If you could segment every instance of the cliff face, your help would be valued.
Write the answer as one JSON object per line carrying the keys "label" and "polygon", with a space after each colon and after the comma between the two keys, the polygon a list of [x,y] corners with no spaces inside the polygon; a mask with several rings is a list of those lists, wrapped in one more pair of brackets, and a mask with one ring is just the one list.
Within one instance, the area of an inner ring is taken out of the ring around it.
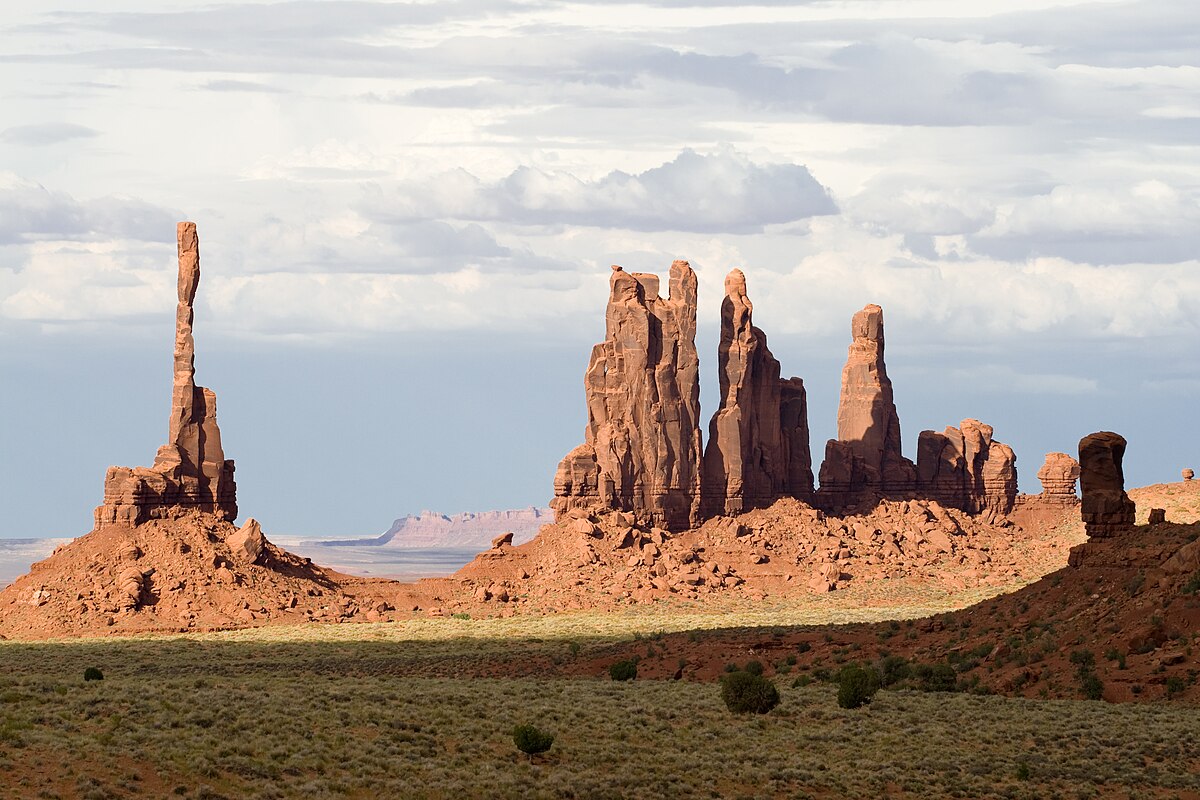
{"label": "cliff face", "polygon": [[766,335],[752,323],[753,306],[747,295],[745,275],[736,268],[725,279],[726,296],[722,305],[722,333],[718,352],[721,404],[711,420],[702,476],[702,508],[705,518],[722,514],[734,515],[755,507],[764,507],[785,495],[809,500],[813,491],[806,400],[803,383],[798,377],[780,381],[780,365],[768,348]]}
{"label": "cliff face", "polygon": [[659,297],[659,279],[656,275],[627,272],[614,265],[606,314],[606,339],[594,347],[584,379],[588,418],[584,444],[571,451],[560,463],[555,478],[555,497],[551,505],[560,515],[573,509],[597,507],[634,512],[638,517],[676,531],[699,522],[700,458],[698,354],[695,347],[697,287],[696,275],[686,261],[676,261],[671,265],[669,298]]}
{"label": "cliff face", "polygon": [[116,523],[141,524],[173,507],[197,509],[230,522],[237,517],[236,489],[233,460],[225,460],[216,415],[216,396],[214,392],[195,383],[195,349],[193,336],[194,302],[200,279],[199,242],[194,222],[180,222],[177,227],[178,265],[178,295],[174,357],[174,377],[168,443],[160,447],[152,467],[110,467],[105,478],[104,503],[94,511],[96,527]]}

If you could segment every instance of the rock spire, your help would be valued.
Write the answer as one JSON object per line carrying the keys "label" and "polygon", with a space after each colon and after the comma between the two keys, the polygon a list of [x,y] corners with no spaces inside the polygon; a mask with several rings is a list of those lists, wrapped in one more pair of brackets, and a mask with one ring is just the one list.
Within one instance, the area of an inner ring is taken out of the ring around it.
{"label": "rock spire", "polygon": [[852,340],[843,372],[838,418],[838,438],[827,443],[825,460],[820,471],[821,490],[818,496],[824,506],[835,508],[850,506],[862,494],[911,496],[915,488],[916,472],[913,463],[902,456],[900,425],[884,360],[884,322],[881,306],[870,304],[855,314],[852,321]]}
{"label": "rock spire", "polygon": [[1135,505],[1125,492],[1122,462],[1127,443],[1121,435],[1111,432],[1097,432],[1084,437],[1079,444],[1080,487],[1082,496],[1081,512],[1086,531],[1090,538],[1105,538],[1120,534],[1134,525]]}
{"label": "rock spire", "polygon": [[97,526],[114,523],[140,524],[151,518],[164,516],[171,507],[194,508],[232,521],[237,515],[234,462],[224,458],[216,415],[216,397],[213,391],[195,384],[193,324],[195,299],[200,277],[199,243],[195,223],[182,221],[177,227],[178,261],[178,296],[174,358],[174,376],[168,443],[160,447],[152,467],[110,467],[105,477],[104,504],[94,511]]}
{"label": "rock spire", "polygon": [[697,305],[697,277],[686,261],[675,261],[670,268],[669,298],[659,297],[660,281],[657,275],[627,272],[614,265],[606,314],[606,339],[594,347],[584,378],[588,418],[584,443],[567,454],[556,471],[553,507],[560,517],[573,509],[597,507],[632,512],[640,519],[677,531],[699,522],[701,439],[699,424],[698,356],[695,345]]}
{"label": "rock spire", "polygon": [[753,305],[747,295],[745,275],[737,268],[726,276],[718,361],[721,405],[710,421],[709,440],[703,457],[702,508],[705,517],[722,514],[733,515],[752,508],[767,506],[782,496],[812,498],[812,476],[805,390],[801,378],[780,381],[780,365],[768,349],[766,335],[752,323]]}

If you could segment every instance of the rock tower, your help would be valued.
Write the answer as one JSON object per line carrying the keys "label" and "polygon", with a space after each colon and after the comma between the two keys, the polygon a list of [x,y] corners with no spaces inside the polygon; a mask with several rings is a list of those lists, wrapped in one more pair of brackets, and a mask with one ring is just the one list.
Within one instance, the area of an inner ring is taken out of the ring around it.
{"label": "rock tower", "polygon": [[152,467],[109,467],[105,478],[104,503],[95,510],[96,527],[114,523],[138,525],[154,517],[166,516],[171,508],[194,508],[231,521],[237,517],[236,489],[233,460],[225,460],[216,415],[216,396],[214,392],[195,383],[195,350],[193,334],[194,302],[200,279],[199,242],[194,222],[180,222],[177,227],[178,263],[178,297],[174,354],[174,377],[168,443],[160,447]]}
{"label": "rock tower", "polygon": [[718,361],[720,385],[720,406],[710,421],[708,442],[704,455],[702,483],[702,510],[705,517],[723,514],[733,515],[752,508],[764,507],[784,496],[811,499],[812,475],[805,389],[801,378],[780,379],[780,365],[768,349],[766,335],[752,323],[753,305],[747,295],[745,275],[737,268],[726,276]]}
{"label": "rock tower", "polygon": [[576,508],[602,508],[632,512],[641,519],[672,530],[681,530],[699,522],[701,448],[698,361],[696,348],[697,278],[687,261],[675,261],[670,268],[669,298],[659,297],[660,282],[657,275],[627,272],[613,265],[606,316],[606,339],[593,348],[584,383],[588,417],[584,443],[567,454],[557,468],[552,506],[559,516]]}

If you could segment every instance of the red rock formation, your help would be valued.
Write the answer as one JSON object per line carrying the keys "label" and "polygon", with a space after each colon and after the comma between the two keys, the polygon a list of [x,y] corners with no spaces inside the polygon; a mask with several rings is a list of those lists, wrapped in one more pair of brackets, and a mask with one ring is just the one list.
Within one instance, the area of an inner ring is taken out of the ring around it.
{"label": "red rock formation", "polygon": [[916,482],[916,471],[913,463],[902,456],[900,425],[884,360],[884,329],[882,309],[876,305],[869,305],[854,315],[852,322],[852,341],[842,376],[842,389],[838,415],[838,438],[827,443],[825,462],[821,466],[819,501],[824,506],[835,509],[848,507],[863,493],[885,496],[912,496]]}
{"label": "red rock formation", "polygon": [[1080,465],[1076,460],[1066,453],[1053,452],[1046,455],[1044,464],[1037,474],[1042,485],[1041,500],[1046,503],[1064,505],[1076,505],[1079,501],[1076,491],[1076,483],[1080,475]]}
{"label": "red rock formation", "polygon": [[726,278],[718,361],[721,395],[720,406],[710,421],[709,440],[704,456],[702,483],[702,509],[705,517],[722,514],[735,515],[751,508],[764,507],[783,496],[811,497],[812,488],[805,392],[801,379],[780,380],[780,365],[768,349],[766,335],[752,324],[753,306],[747,295],[745,277],[740,269],[733,269]]}
{"label": "red rock formation", "polygon": [[560,519],[571,509],[595,507],[632,512],[640,519],[678,531],[699,521],[700,440],[698,358],[695,348],[697,278],[686,261],[675,261],[671,266],[669,299],[659,297],[659,278],[653,274],[627,273],[614,265],[606,316],[606,340],[594,347],[584,379],[588,418],[584,444],[571,451],[560,463],[555,478],[555,498],[551,504]]}
{"label": "red rock formation", "polygon": [[237,514],[234,462],[224,458],[216,415],[216,396],[211,390],[196,385],[194,379],[193,304],[200,277],[199,247],[195,223],[181,221],[177,228],[178,254],[178,297],[174,361],[174,381],[168,443],[160,448],[151,468],[110,467],[105,478],[104,503],[95,510],[96,527],[119,522],[136,525],[163,514],[170,508],[194,508],[232,522]]}
{"label": "red rock formation", "polygon": [[1105,538],[1125,532],[1134,525],[1135,506],[1125,492],[1122,462],[1127,443],[1124,438],[1114,432],[1097,432],[1084,437],[1079,444],[1080,485],[1082,497],[1081,514],[1089,538]]}
{"label": "red rock formation", "polygon": [[961,421],[961,428],[947,427],[943,433],[924,431],[919,435],[917,467],[917,492],[920,496],[934,499],[943,504],[972,513],[979,513],[990,510],[1003,514],[1009,513],[1013,508],[1017,487],[1016,459],[1011,447],[992,439],[993,428],[972,418]]}

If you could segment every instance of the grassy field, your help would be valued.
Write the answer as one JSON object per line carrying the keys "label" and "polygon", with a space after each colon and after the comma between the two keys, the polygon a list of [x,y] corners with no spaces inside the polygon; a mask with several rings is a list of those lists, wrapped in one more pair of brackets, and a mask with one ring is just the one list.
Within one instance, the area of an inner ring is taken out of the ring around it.
{"label": "grassy field", "polygon": [[[764,717],[736,717],[723,707],[713,682],[470,677],[496,658],[518,663],[585,657],[613,642],[662,630],[757,624],[803,624],[811,620],[766,609],[743,617],[637,614],[479,620],[443,619],[400,624],[303,626],[180,637],[31,644],[0,641],[0,797],[366,798],[371,797],[955,797],[1200,797],[1200,717],[1192,707],[1019,700],[985,696],[883,691],[869,708],[850,711],[837,707],[834,687],[825,683],[796,688],[781,676],[782,705]],[[530,761],[513,748],[511,728],[529,721],[558,734],[552,750]],[[104,681],[83,682],[87,666],[102,668]]]}

